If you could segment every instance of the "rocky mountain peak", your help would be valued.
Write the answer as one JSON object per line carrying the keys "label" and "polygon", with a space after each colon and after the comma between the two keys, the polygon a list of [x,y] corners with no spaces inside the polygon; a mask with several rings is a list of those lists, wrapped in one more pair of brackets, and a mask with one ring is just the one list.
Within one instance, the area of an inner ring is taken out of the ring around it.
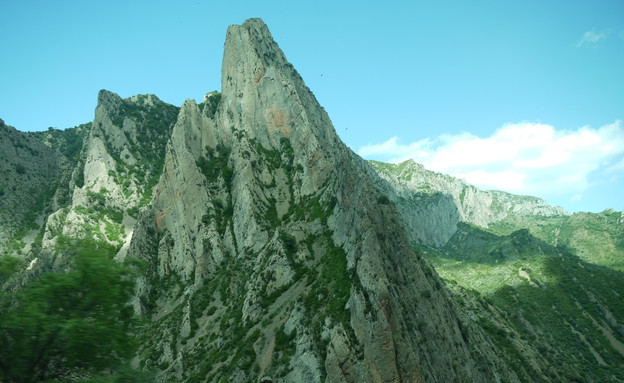
{"label": "rocky mountain peak", "polygon": [[320,140],[333,147],[338,140],[329,118],[301,77],[288,61],[261,19],[250,19],[239,25],[233,25],[228,28],[224,50],[222,73],[223,98],[221,102],[221,110],[225,111],[220,116],[223,125],[246,130],[251,138],[258,139],[264,147],[278,148],[281,137],[289,138],[295,151],[310,143],[310,134],[316,138],[311,141]]}
{"label": "rocky mountain peak", "polygon": [[285,141],[292,150],[295,157],[292,166],[303,169],[302,178],[304,182],[302,193],[306,195],[316,192],[336,167],[336,162],[345,148],[338,137],[328,116],[292,65],[288,61],[263,22],[259,19],[251,19],[240,25],[233,25],[228,28],[224,51],[222,74],[222,94],[217,114],[216,124],[224,143],[229,146],[228,142],[239,141],[242,135],[266,149],[273,150],[281,150]]}
{"label": "rocky mountain peak", "polygon": [[[230,74],[234,70],[239,69],[238,65],[242,62],[253,65],[258,65],[253,73],[257,84],[264,74],[260,71],[269,67],[282,67],[288,65],[288,63],[285,56],[273,38],[266,24],[259,18],[247,19],[242,25],[230,25],[227,31],[224,52],[222,74]],[[225,94],[225,86],[223,89]]]}
{"label": "rocky mountain peak", "polygon": [[107,90],[103,89],[98,92],[97,106],[96,109],[103,107],[109,110],[115,111],[119,109],[123,103],[123,99],[117,94]]}

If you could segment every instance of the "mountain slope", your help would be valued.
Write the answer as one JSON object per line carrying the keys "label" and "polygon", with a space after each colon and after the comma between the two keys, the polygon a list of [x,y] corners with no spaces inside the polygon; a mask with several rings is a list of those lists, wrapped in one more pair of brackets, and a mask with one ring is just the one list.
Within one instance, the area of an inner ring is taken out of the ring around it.
{"label": "mountain slope", "polygon": [[[618,382],[623,380],[624,352],[624,312],[620,293],[624,288],[624,273],[585,262],[563,247],[555,248],[524,229],[502,236],[465,224],[460,224],[458,231],[443,248],[420,248],[427,258],[431,261],[446,283],[459,296],[477,297],[474,312],[481,326],[491,334],[503,355],[511,363],[530,363],[519,344],[525,343],[539,352],[541,362],[548,367],[541,372],[556,381],[589,382]],[[504,314],[499,317],[481,314],[484,309]]]}
{"label": "mountain slope", "polygon": [[457,223],[464,222],[487,228],[489,224],[502,220],[509,216],[530,216],[549,217],[570,215],[560,207],[548,205],[545,201],[535,197],[513,195],[505,192],[497,191],[482,191],[462,180],[446,175],[426,170],[423,166],[410,159],[398,165],[369,161],[375,170],[384,181],[378,185],[397,206],[412,240],[422,244],[439,246],[444,245],[455,232]]}
{"label": "mountain slope", "polygon": [[576,213],[570,216],[552,217],[510,216],[490,226],[493,233],[505,235],[520,228],[526,228],[535,236],[554,246],[565,247],[570,251],[586,262],[615,269],[624,272],[624,221],[621,213],[610,210],[606,210],[600,213]]}
{"label": "mountain slope", "polygon": [[[162,170],[164,148],[177,114],[178,108],[164,103],[151,95],[122,99],[114,93],[103,90],[99,92],[94,121],[85,137],[81,152],[76,158],[64,195],[60,196],[65,203],[48,217],[42,242],[43,250],[51,255],[62,252],[72,239],[93,239],[118,251],[130,237],[140,208],[147,205],[151,199],[151,190]],[[51,261],[58,267],[64,263],[61,257],[47,256],[40,259],[47,261],[48,267],[53,267]]]}
{"label": "mountain slope", "polygon": [[[387,183],[380,184],[400,211],[406,229],[417,235],[411,239],[415,248],[429,260],[467,312],[493,339],[503,359],[517,371],[521,380],[545,380],[581,382],[618,382],[624,380],[624,313],[619,292],[624,290],[624,276],[621,272],[624,230],[620,214],[609,210],[599,214],[585,213],[569,214],[538,199],[499,192],[484,192],[453,177],[425,170],[421,165],[407,161],[397,165],[372,162],[374,167]],[[523,372],[516,369],[518,365],[527,366]]]}
{"label": "mountain slope", "polygon": [[0,119],[0,254],[20,253],[29,248],[39,228],[42,224],[45,209],[49,207],[50,202],[63,175],[68,166],[68,162],[64,156],[33,138],[7,125]]}

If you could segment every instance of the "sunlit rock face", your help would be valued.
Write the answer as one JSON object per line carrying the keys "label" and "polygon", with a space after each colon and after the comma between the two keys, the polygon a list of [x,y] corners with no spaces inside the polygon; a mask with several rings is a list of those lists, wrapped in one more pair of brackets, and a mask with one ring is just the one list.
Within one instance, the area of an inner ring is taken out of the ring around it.
{"label": "sunlit rock face", "polygon": [[442,246],[456,233],[458,222],[464,222],[487,228],[489,224],[500,221],[510,216],[534,216],[549,217],[570,215],[564,208],[550,205],[543,200],[535,197],[513,195],[502,191],[483,191],[469,184],[463,180],[440,173],[426,170],[423,166],[411,160],[396,165],[370,161],[382,181],[377,184],[391,199],[396,205],[411,240],[425,245]]}
{"label": "sunlit rock face", "polygon": [[[141,281],[136,310],[154,319],[139,357],[149,366],[168,366],[159,373],[162,380],[182,380],[208,376],[208,381],[255,381],[264,376],[283,382],[471,381],[488,383],[497,374],[512,382],[518,379],[499,359],[485,336],[463,316],[435,273],[412,249],[398,213],[376,186],[380,179],[370,166],[345,146],[337,136],[329,117],[283,54],[260,19],[228,27],[224,51],[221,100],[214,114],[207,113],[190,100],[183,105],[167,146],[162,176],[155,188],[152,205],[140,216],[127,255],[147,260],[149,271]],[[476,360],[473,349],[481,350]],[[165,351],[154,356],[154,349]]]}

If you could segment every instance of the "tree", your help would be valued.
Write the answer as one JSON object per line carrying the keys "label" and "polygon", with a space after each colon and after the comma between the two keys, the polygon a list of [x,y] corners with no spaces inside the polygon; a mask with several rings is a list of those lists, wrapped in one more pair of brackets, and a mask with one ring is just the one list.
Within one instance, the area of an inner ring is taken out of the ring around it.
{"label": "tree", "polygon": [[[0,258],[0,287],[1,289],[3,285],[18,268],[20,262],[18,258],[10,256],[5,256]],[[0,297],[1,297],[2,292],[0,289]]]}
{"label": "tree", "polygon": [[6,383],[18,382],[22,383],[39,382],[55,379],[62,379],[70,373],[92,375],[105,371],[113,371],[124,364],[134,353],[134,339],[129,333],[133,324],[133,313],[128,303],[134,288],[133,268],[115,262],[106,248],[98,248],[92,240],[79,245],[74,258],[73,271],[62,273],[46,273],[39,279],[30,283],[21,291],[3,295],[0,313],[0,381]]}

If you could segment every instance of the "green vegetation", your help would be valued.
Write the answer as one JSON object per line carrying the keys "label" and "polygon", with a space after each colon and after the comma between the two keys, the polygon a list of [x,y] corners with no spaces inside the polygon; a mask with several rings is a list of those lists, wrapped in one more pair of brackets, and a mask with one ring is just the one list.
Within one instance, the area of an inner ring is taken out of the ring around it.
{"label": "green vegetation", "polygon": [[293,331],[289,334],[287,333],[284,324],[275,330],[275,348],[276,352],[283,354],[277,364],[287,364],[290,358],[294,355],[296,350],[295,345],[296,335],[297,335],[296,331]]}
{"label": "green vegetation", "polygon": [[[624,337],[619,327],[624,317],[624,303],[619,295],[624,289],[624,274],[618,271],[586,262],[577,256],[566,246],[555,247],[545,240],[554,240],[544,235],[550,233],[560,239],[566,237],[565,229],[570,217],[555,217],[519,230],[519,226],[504,222],[492,226],[492,233],[468,224],[461,224],[457,233],[441,250],[417,245],[418,252],[426,256],[461,302],[461,296],[473,296],[482,307],[474,309],[480,325],[489,335],[502,352],[503,357],[524,382],[546,374],[556,381],[609,381],[624,378],[621,361],[624,356]],[[531,356],[522,352],[522,341],[532,345],[551,369],[546,371],[535,370],[530,360]],[[483,310],[505,314],[501,319],[484,314]],[[610,221],[614,216],[593,217],[593,219]],[[532,233],[542,234],[542,238],[535,237]]]}
{"label": "green vegetation", "polygon": [[461,192],[459,197],[461,205],[464,206],[465,204],[466,189],[467,188],[462,188]]}
{"label": "green vegetation", "polygon": [[547,217],[513,216],[499,222],[490,225],[490,231],[497,234],[506,235],[521,228],[527,228],[532,235],[555,247],[565,248],[585,261],[591,263],[612,268],[624,272],[624,224],[617,224],[622,213],[607,210],[601,213],[577,213],[570,216]]}
{"label": "green vegetation", "polygon": [[56,191],[57,185],[49,185],[48,187],[44,187],[43,190],[33,191],[31,193],[37,197],[30,206],[27,206],[25,212],[21,217],[17,216],[16,222],[16,227],[12,237],[4,247],[0,253],[0,255],[9,255],[13,253],[21,254],[22,250],[25,245],[23,240],[30,230],[40,230],[40,226],[37,222],[38,217],[46,212],[49,207],[49,203]]}
{"label": "green vegetation", "polygon": [[220,180],[228,191],[225,203],[222,198],[215,198],[213,201],[213,209],[209,210],[202,218],[202,223],[207,226],[213,218],[216,222],[217,230],[221,235],[225,234],[228,226],[232,223],[233,209],[231,196],[229,193],[234,175],[233,171],[228,165],[230,154],[230,149],[219,143],[215,150],[208,147],[205,148],[206,156],[202,156],[197,160],[196,164],[206,179],[208,186],[211,190],[218,190],[220,186]]}
{"label": "green vegetation", "polygon": [[389,198],[385,195],[382,195],[378,197],[377,202],[378,204],[382,204],[386,205],[390,204],[390,202]]}
{"label": "green vegetation", "polygon": [[105,215],[114,223],[121,224],[124,215],[123,211],[111,206],[107,201],[108,191],[103,187],[100,192],[94,192],[90,190],[87,191],[87,195],[91,202],[87,211],[93,215],[96,221],[102,221]]}
{"label": "green vegetation", "polygon": [[[132,268],[113,262],[111,253],[91,241],[84,241],[74,245],[66,256],[73,254],[74,267],[72,271],[61,273],[46,273],[37,280],[31,282],[23,289],[3,296],[0,312],[0,335],[2,346],[0,350],[0,379],[4,382],[41,382],[55,379],[64,380],[68,374],[78,373],[96,374],[119,370],[121,375],[139,377],[125,368],[134,350],[134,338],[130,335],[134,321],[131,308],[127,304],[133,290],[134,280]],[[17,261],[3,258],[0,264],[0,273],[5,279],[7,273],[15,269]]]}
{"label": "green vegetation", "polygon": [[163,170],[166,145],[178,116],[179,108],[163,102],[153,95],[138,95],[132,98],[122,100],[122,105],[111,118],[114,125],[122,127],[125,119],[131,119],[136,125],[136,135],[131,135],[128,131],[123,130],[129,145],[127,149],[137,162],[129,162],[127,152],[125,157],[121,158],[119,150],[111,146],[110,140],[106,139],[107,151],[115,160],[117,168],[114,177],[117,183],[127,188],[134,182],[142,191],[140,205],[145,206],[151,201],[153,188],[156,184]]}
{"label": "green vegetation", "polygon": [[84,162],[80,160],[76,169],[76,176],[74,181],[76,187],[80,188],[84,187]]}
{"label": "green vegetation", "polygon": [[211,102],[211,113],[214,115],[216,112],[221,101],[222,96],[221,93],[216,93],[213,97],[214,101]]}
{"label": "green vegetation", "polygon": [[318,278],[311,284],[312,290],[306,299],[306,308],[313,312],[317,312],[322,311],[321,304],[326,307],[328,316],[333,319],[335,323],[344,323],[345,329],[350,328],[350,312],[345,307],[350,295],[350,291],[352,283],[351,279],[347,270],[347,265],[346,256],[343,249],[334,244],[328,232],[325,237],[325,248],[321,259],[322,269]]}
{"label": "green vegetation", "polygon": [[47,131],[37,132],[32,132],[26,133],[45,144],[57,150],[70,160],[71,163],[76,163],[79,159],[80,153],[82,149],[84,138],[91,128],[92,123],[86,123],[74,127],[61,130],[50,127]]}
{"label": "green vegetation", "polygon": [[[9,256],[0,257],[0,287],[2,287],[7,280],[17,271],[20,265],[20,259],[15,257]],[[0,288],[0,297],[2,297],[3,292]]]}
{"label": "green vegetation", "polygon": [[18,163],[16,164],[15,165],[15,170],[18,174],[22,175],[26,173],[26,169],[24,165],[19,163]]}
{"label": "green vegetation", "polygon": [[200,110],[201,113],[207,105],[210,109],[210,114],[214,116],[215,115],[219,105],[221,101],[221,97],[222,97],[221,93],[216,91],[213,91],[211,96],[208,98],[207,103],[201,102],[203,103],[198,104],[198,106]]}
{"label": "green vegetation", "polygon": [[221,93],[217,92],[218,91],[213,91],[211,96],[210,97],[209,96],[206,104],[203,103],[199,104],[199,110],[202,111],[206,105],[210,108],[210,114],[214,116],[218,109],[221,102]]}
{"label": "green vegetation", "polygon": [[218,144],[216,150],[206,147],[206,156],[202,156],[198,159],[196,164],[209,183],[215,182],[220,177],[222,178],[229,190],[230,189],[233,176],[233,170],[228,165],[230,153],[230,149],[221,144]]}

